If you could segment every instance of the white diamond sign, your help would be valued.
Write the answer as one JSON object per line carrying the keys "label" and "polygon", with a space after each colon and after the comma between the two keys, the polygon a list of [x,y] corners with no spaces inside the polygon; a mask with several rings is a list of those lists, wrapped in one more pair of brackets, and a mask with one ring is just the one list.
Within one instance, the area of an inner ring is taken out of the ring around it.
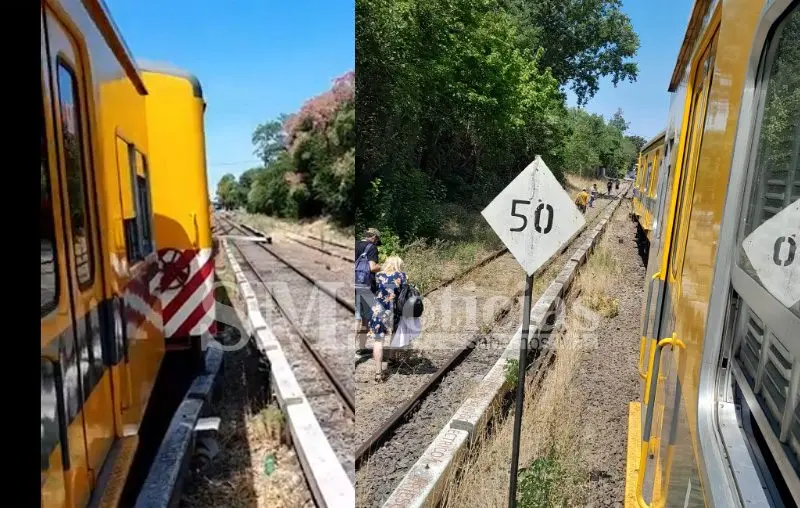
{"label": "white diamond sign", "polygon": [[525,168],[481,213],[528,275],[530,276],[575,234],[585,223],[584,217],[565,190],[560,185],[539,155]]}
{"label": "white diamond sign", "polygon": [[800,199],[799,199],[759,226],[743,241],[742,246],[762,285],[785,306],[790,308],[800,303]]}

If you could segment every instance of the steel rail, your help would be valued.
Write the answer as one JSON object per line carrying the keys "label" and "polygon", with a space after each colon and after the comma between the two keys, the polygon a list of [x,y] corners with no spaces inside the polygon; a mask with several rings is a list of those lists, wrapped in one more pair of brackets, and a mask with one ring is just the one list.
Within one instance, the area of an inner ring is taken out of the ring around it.
{"label": "steel rail", "polygon": [[[335,299],[340,304],[349,310],[350,312],[355,313],[354,303],[346,301],[321,283],[279,255],[269,248],[263,243],[257,243],[257,245],[304,278],[324,292],[329,296]],[[241,230],[248,230],[248,228],[238,224],[227,218],[224,218],[228,223]],[[257,232],[263,236],[264,236],[262,232]]]}
{"label": "steel rail", "polygon": [[[263,286],[294,331],[301,339],[305,347],[319,365],[330,382],[334,387],[337,393],[346,404],[351,413],[355,415],[355,404],[354,395],[351,391],[347,390],[335,374],[333,369],[314,347],[312,342],[296,322],[292,319],[287,311],[277,298],[273,291],[266,282],[255,267],[253,263],[236,242],[231,242],[255,276]],[[237,225],[231,223],[234,227]]]}

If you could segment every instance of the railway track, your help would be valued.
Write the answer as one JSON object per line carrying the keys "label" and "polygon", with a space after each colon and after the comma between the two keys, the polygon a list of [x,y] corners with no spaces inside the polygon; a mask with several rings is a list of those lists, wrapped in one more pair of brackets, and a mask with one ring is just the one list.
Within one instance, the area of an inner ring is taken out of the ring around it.
{"label": "railway track", "polygon": [[[275,228],[281,235],[281,236],[297,244],[305,247],[325,254],[340,261],[351,263],[355,261],[353,254],[355,246],[354,244],[349,246],[337,241],[307,234],[300,234],[289,230],[285,228]],[[261,234],[257,229],[240,222],[241,226],[253,232]],[[227,220],[231,220],[230,216],[226,216]]]}
{"label": "railway track", "polygon": [[[230,236],[228,241],[255,293],[260,307],[273,334],[280,343],[296,379],[307,399],[327,439],[351,480],[355,483],[355,472],[352,465],[354,444],[355,406],[352,359],[353,355],[352,339],[353,305],[340,294],[337,287],[339,274],[329,271],[320,271],[317,260],[308,258],[310,250],[294,252],[287,246],[240,240]],[[243,227],[227,218],[220,218],[227,230],[222,234],[249,233],[257,232],[249,228]]]}
{"label": "railway track", "polygon": [[[372,397],[372,404],[357,395],[360,441],[356,454],[358,506],[378,506],[386,499],[396,485],[396,481],[386,481],[387,477],[398,478],[414,463],[475,385],[493,366],[506,344],[503,328],[511,330],[519,325],[521,287],[509,302],[496,311],[488,322],[473,330],[462,333],[448,347],[424,351],[436,370],[415,386],[412,395],[391,410],[391,414],[377,425],[369,420],[369,415],[388,411],[375,407],[401,397]],[[583,230],[545,265],[538,271],[534,299],[539,295],[556,276],[560,268],[586,236],[612,200],[607,201],[596,207]],[[445,291],[458,281],[462,288],[470,284],[469,279],[484,279],[496,263],[505,263],[510,254],[500,251],[488,256],[449,281],[426,292]],[[413,376],[405,375],[398,369],[401,384],[413,384]],[[371,431],[365,439],[363,429]],[[500,335],[500,340],[493,340],[493,335]],[[382,390],[372,385],[369,390]],[[397,392],[391,386],[387,392]]]}
{"label": "railway track", "polygon": [[[319,338],[312,337],[298,321],[296,317],[286,304],[281,301],[277,293],[264,278],[250,256],[244,253],[244,249],[234,241],[233,245],[251,274],[261,284],[255,285],[261,287],[270,298],[283,318],[292,329],[293,333],[299,337],[309,354],[313,357],[348,408],[351,414],[355,414],[355,404],[352,383],[342,380],[334,367],[317,348]],[[352,312],[352,304],[340,301],[341,297],[333,292],[322,283],[318,281],[260,243],[254,243],[286,266],[302,276],[306,280],[318,288],[322,289],[327,295],[336,299],[337,303]],[[229,225],[234,229],[245,231],[252,228],[243,227],[228,220]]]}

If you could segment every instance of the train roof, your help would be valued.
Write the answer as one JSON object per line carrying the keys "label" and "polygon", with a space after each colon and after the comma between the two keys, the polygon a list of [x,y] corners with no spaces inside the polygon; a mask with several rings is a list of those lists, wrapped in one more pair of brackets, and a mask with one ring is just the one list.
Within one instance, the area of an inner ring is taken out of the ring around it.
{"label": "train roof", "polygon": [[133,83],[139,93],[143,95],[147,95],[147,90],[134,60],[132,54],[113,19],[107,6],[103,0],[84,0],[84,4],[89,12],[92,18],[112,52],[118,60],[129,78]]}
{"label": "train roof", "polygon": [[659,142],[659,141],[664,139],[666,134],[666,129],[664,129],[648,141],[643,145],[640,151],[643,153],[647,151]]}
{"label": "train roof", "polygon": [[695,0],[682,43],[678,55],[668,89],[669,92],[674,92],[683,78],[687,66],[691,59],[698,41],[700,37],[707,27],[710,18],[708,14],[712,6],[717,4],[719,0]]}
{"label": "train roof", "polygon": [[139,59],[136,63],[141,72],[149,72],[173,76],[185,79],[192,85],[194,96],[203,100],[202,88],[198,78],[190,72],[166,62],[154,61],[143,59]]}

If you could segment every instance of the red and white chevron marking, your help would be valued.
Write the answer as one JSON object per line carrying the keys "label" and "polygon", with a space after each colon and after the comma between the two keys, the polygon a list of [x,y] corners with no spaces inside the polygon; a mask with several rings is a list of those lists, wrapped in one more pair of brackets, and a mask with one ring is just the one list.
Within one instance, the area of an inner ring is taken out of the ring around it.
{"label": "red and white chevron marking", "polygon": [[140,327],[146,320],[158,328],[162,328],[162,319],[155,306],[158,299],[158,268],[153,264],[148,271],[129,281],[123,290],[123,297],[125,304],[125,320],[129,327],[129,336],[133,336],[134,331]]}
{"label": "red and white chevron marking", "polygon": [[176,337],[201,336],[215,333],[214,259],[211,247],[206,249],[192,250],[163,249],[158,252],[159,260],[159,274],[157,278],[161,294],[162,316],[166,338]]}

